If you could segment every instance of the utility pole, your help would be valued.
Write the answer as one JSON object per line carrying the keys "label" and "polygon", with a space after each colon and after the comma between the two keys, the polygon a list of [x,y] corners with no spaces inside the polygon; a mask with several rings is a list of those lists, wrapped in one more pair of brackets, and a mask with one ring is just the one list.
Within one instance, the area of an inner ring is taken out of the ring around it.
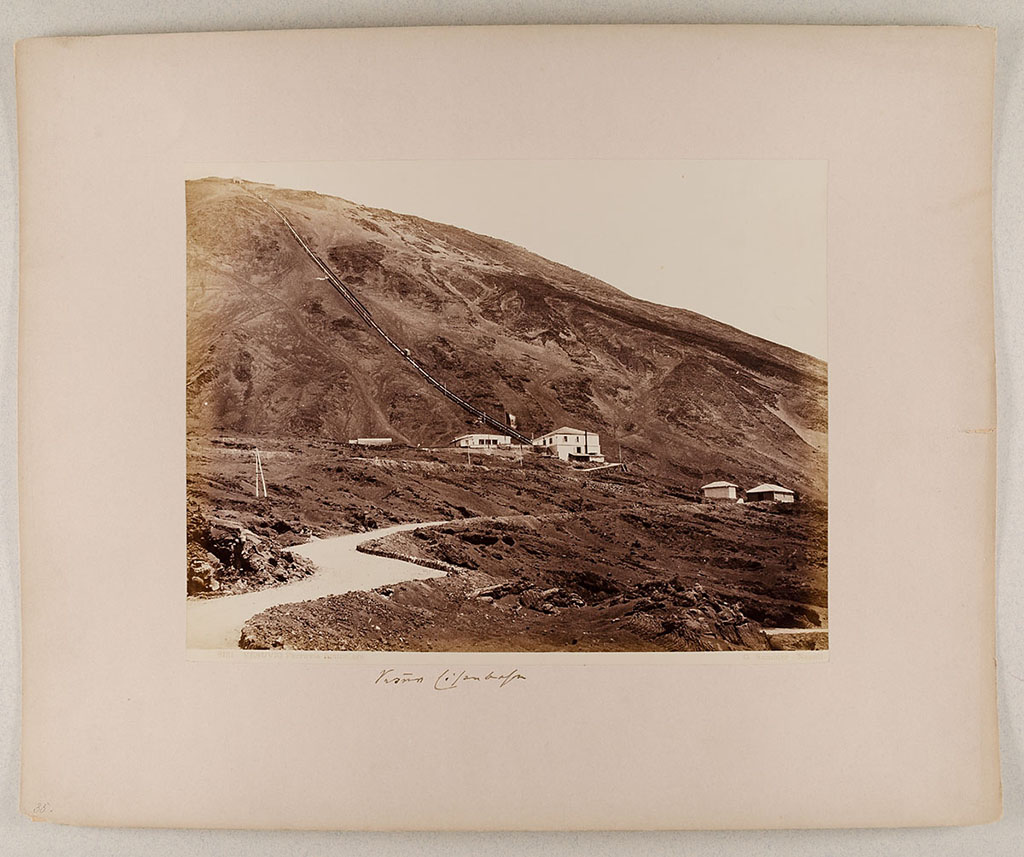
{"label": "utility pole", "polygon": [[256,478],[256,497],[259,498],[260,494],[260,487],[262,481],[263,496],[267,498],[267,491],[264,472],[262,466],[260,452],[258,448],[255,448]]}

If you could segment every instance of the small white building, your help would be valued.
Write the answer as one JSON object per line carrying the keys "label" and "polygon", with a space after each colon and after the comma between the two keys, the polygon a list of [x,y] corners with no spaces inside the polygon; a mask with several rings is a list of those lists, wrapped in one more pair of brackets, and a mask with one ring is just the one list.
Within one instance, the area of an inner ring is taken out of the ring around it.
{"label": "small white building", "polygon": [[702,495],[704,499],[713,500],[721,500],[736,501],[738,485],[725,481],[716,481],[711,483],[701,486]]}
{"label": "small white building", "polygon": [[452,442],[456,447],[484,451],[498,448],[511,446],[511,437],[506,435],[486,434],[475,433],[463,435],[455,438]]}
{"label": "small white building", "polygon": [[361,438],[351,439],[347,442],[351,445],[371,447],[378,446],[383,446],[390,445],[394,440],[390,437],[380,437],[368,438]]}
{"label": "small white building", "polygon": [[764,483],[746,491],[747,502],[767,501],[771,502],[792,503],[795,499],[795,495],[793,491],[784,487],[775,484]]}
{"label": "small white building", "polygon": [[533,445],[549,451],[562,460],[569,461],[587,461],[603,463],[605,459],[601,453],[599,434],[571,427],[562,427],[533,439]]}

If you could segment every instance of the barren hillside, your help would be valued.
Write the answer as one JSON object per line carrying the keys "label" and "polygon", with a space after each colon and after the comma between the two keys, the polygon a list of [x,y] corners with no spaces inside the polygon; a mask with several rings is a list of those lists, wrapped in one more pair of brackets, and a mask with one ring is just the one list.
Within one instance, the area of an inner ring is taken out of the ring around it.
{"label": "barren hillside", "polygon": [[214,178],[187,182],[188,294],[188,417],[190,433],[235,432],[258,437],[346,439],[359,436],[389,436],[412,445],[435,446],[476,427],[472,418],[429,386],[331,288],[274,211],[249,191],[256,190],[276,206],[373,314],[374,319],[425,368],[479,408],[498,417],[510,410],[528,436],[566,423],[600,432],[605,453],[614,459],[618,453],[636,469],[675,479],[690,487],[722,476],[743,484],[778,480],[813,498],[825,497],[826,367],[823,362],[691,312],[640,301],[600,281],[495,238],[327,196]]}

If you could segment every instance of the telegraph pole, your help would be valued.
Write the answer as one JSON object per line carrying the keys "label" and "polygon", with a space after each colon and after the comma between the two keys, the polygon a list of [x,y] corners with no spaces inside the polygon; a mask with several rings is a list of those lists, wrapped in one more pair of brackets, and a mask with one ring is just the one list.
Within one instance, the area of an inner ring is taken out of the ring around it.
{"label": "telegraph pole", "polygon": [[259,498],[260,494],[260,487],[262,481],[263,496],[267,498],[267,491],[264,472],[262,466],[260,452],[258,448],[254,449],[256,469],[256,497]]}

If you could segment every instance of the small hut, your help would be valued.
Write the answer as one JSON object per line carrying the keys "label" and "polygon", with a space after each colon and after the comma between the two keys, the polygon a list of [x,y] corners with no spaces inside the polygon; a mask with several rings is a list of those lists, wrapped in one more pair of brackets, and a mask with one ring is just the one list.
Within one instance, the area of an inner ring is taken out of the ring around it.
{"label": "small hut", "polygon": [[746,497],[748,502],[769,502],[792,503],[795,499],[795,495],[793,491],[784,487],[775,484],[764,483],[746,491]]}
{"label": "small hut", "polygon": [[711,483],[701,486],[702,497],[706,500],[717,500],[736,501],[738,485],[725,481],[716,481]]}

